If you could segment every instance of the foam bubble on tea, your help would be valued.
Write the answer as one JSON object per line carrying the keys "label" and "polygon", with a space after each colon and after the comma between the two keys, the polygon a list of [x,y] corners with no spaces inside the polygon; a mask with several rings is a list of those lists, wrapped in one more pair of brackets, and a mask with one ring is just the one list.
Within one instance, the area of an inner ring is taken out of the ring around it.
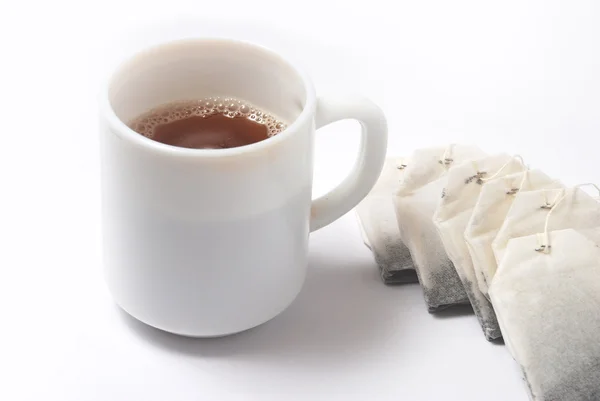
{"label": "foam bubble on tea", "polygon": [[144,113],[133,120],[128,124],[130,128],[142,135],[161,143],[179,147],[201,149],[217,149],[232,148],[252,144],[269,138],[282,132],[287,127],[286,123],[271,113],[262,110],[245,101],[234,98],[207,97],[199,100],[184,101],[165,104]]}

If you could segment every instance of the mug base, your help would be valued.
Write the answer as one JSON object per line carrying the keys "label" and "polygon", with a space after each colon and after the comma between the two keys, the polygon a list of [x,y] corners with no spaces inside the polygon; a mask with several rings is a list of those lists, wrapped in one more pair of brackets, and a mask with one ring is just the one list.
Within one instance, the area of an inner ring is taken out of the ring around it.
{"label": "mug base", "polygon": [[183,337],[195,339],[200,339],[221,338],[245,332],[267,323],[281,314],[293,303],[298,296],[301,290],[298,290],[286,305],[270,317],[262,320],[251,326],[236,330],[219,333],[212,333],[208,332],[204,333],[191,333],[174,330],[151,323],[134,315],[130,312],[116,300],[115,304],[130,317],[154,329],[171,334]]}

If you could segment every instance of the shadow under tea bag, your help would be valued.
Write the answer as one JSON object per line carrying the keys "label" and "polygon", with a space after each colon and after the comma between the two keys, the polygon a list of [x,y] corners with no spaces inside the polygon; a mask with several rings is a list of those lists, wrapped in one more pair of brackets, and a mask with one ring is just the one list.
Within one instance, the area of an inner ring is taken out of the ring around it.
{"label": "shadow under tea bag", "polygon": [[453,167],[449,170],[447,177],[447,183],[434,215],[433,219],[448,255],[453,263],[467,294],[487,340],[493,340],[501,337],[501,333],[491,304],[479,289],[471,257],[464,237],[464,233],[485,182],[501,179],[505,175],[523,171],[526,168],[519,159],[505,154],[484,157],[473,162]]}
{"label": "shadow under tea bag", "polygon": [[[497,265],[500,265],[509,240],[515,238],[536,234],[544,231],[548,214],[552,209],[552,217],[549,221],[548,230],[558,230],[570,228],[577,229],[588,229],[600,226],[600,204],[591,196],[579,188],[575,187],[567,189],[553,189],[522,192],[517,194],[500,230],[492,243],[492,247],[496,258]],[[496,272],[493,268],[489,270],[492,282]]]}
{"label": "shadow under tea bag", "polygon": [[447,255],[440,238],[432,221],[432,217],[446,182],[446,175],[451,166],[483,157],[485,153],[476,147],[456,145],[445,147],[422,149],[414,152],[409,163],[405,169],[403,180],[393,199],[401,238],[410,251],[429,312],[435,312],[454,305],[467,304],[469,301],[455,269]]}
{"label": "shadow under tea bag", "polygon": [[488,281],[491,276],[490,272],[496,270],[497,266],[496,261],[492,247],[492,243],[500,229],[518,192],[522,192],[541,189],[560,188],[564,187],[560,182],[549,177],[539,170],[527,170],[527,171],[510,175],[496,180],[492,180],[484,184],[464,234],[468,246],[480,291],[488,298]]}
{"label": "shadow under tea bag", "polygon": [[515,360],[521,367],[532,401],[600,401],[600,247],[600,229],[580,231],[572,229],[548,232],[549,243],[544,240],[544,233],[511,239],[489,289],[489,293],[500,321],[506,344]]}
{"label": "shadow under tea bag", "polygon": [[377,182],[371,191],[356,208],[357,215],[363,238],[364,243],[372,252],[379,268],[382,279],[386,284],[418,283],[418,281],[409,250],[401,239],[392,198],[400,184],[407,161],[401,158],[387,158],[381,174]]}

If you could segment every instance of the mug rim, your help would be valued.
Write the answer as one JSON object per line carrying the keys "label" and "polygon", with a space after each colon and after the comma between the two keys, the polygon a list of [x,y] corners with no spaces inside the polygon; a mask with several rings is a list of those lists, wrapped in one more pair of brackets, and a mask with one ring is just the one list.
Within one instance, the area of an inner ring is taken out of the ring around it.
{"label": "mug rim", "polygon": [[[293,134],[313,112],[316,106],[316,96],[313,84],[307,73],[299,66],[268,47],[245,40],[219,37],[198,37],[166,41],[143,48],[130,55],[113,69],[107,81],[104,85],[100,101],[101,114],[106,120],[113,133],[123,139],[128,140],[134,144],[160,153],[178,156],[205,157],[215,157],[234,156],[257,151],[277,144]],[[109,92],[115,75],[131,61],[142,54],[153,51],[166,46],[188,43],[193,42],[220,42],[251,47],[277,58],[295,71],[302,80],[306,95],[306,100],[302,110],[298,117],[281,132],[266,139],[250,144],[236,147],[221,149],[203,149],[187,148],[161,143],[138,133],[125,124],[116,114],[110,101]]]}

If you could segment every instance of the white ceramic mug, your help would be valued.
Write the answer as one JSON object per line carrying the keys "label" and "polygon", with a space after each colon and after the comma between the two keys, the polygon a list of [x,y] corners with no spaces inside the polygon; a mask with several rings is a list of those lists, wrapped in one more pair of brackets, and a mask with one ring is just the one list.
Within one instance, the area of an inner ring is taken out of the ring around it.
{"label": "white ceramic mug", "polygon": [[[119,67],[110,80],[101,98],[101,143],[104,262],[107,282],[114,299],[128,313],[151,326],[177,334],[196,337],[221,336],[246,330],[269,320],[284,310],[299,293],[306,275],[309,233],[334,221],[354,207],[370,190],[381,172],[386,150],[387,130],[384,115],[373,103],[361,97],[317,98],[310,79],[296,67],[272,51],[244,42],[220,39],[193,39],[164,44],[139,53]],[[245,100],[290,122],[286,131],[260,142],[230,149],[188,149],[162,144],[134,132],[125,124],[142,113],[167,102],[202,98],[208,96],[229,96]],[[314,130],[341,119],[356,119],[362,124],[362,145],[354,169],[340,185],[319,199],[311,200]]]}

